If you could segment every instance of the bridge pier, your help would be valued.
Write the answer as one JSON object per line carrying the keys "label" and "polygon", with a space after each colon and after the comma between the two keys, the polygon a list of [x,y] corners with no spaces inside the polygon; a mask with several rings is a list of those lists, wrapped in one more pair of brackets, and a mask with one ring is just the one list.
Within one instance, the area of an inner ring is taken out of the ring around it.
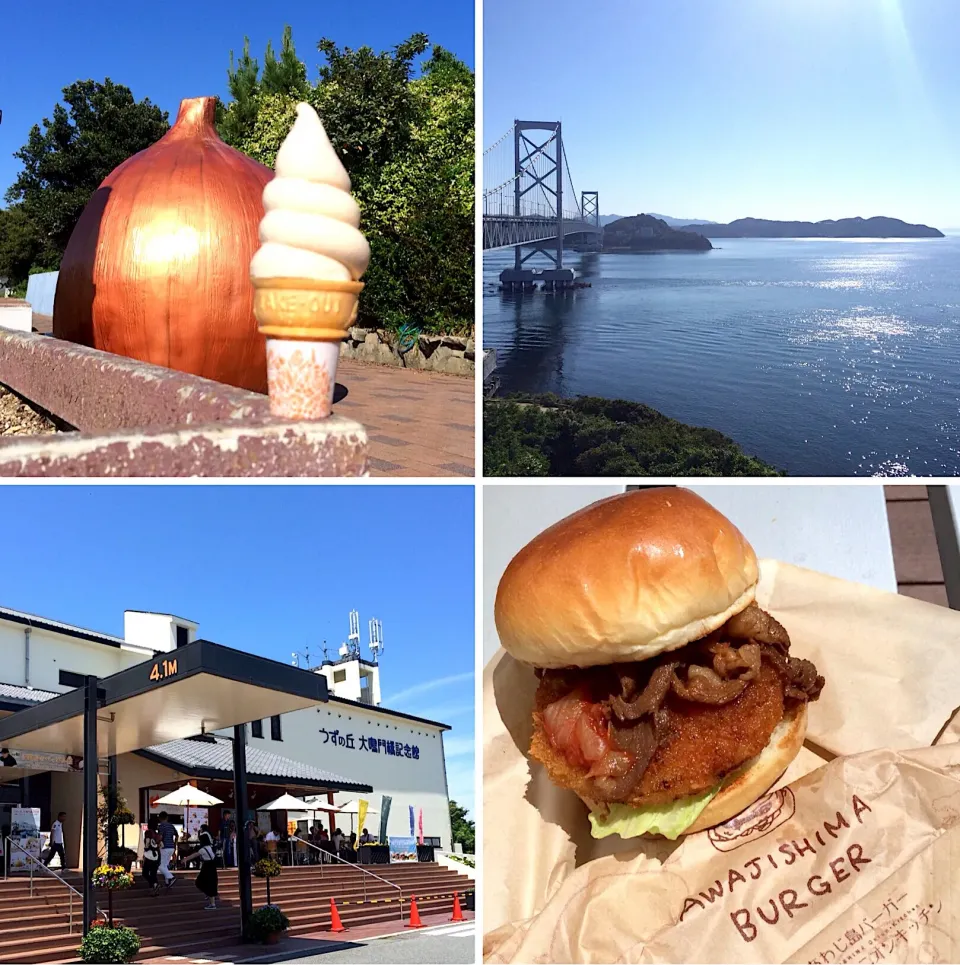
{"label": "bridge pier", "polygon": [[542,282],[542,290],[547,291],[554,291],[577,287],[575,283],[575,273],[573,269],[544,269],[539,272],[531,269],[508,269],[503,270],[500,275],[501,289],[512,292],[528,292],[536,290],[537,282]]}

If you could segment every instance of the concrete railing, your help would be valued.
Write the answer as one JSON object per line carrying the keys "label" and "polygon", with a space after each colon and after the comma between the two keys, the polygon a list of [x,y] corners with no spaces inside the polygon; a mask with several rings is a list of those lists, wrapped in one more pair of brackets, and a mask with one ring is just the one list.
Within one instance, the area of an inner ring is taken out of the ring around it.
{"label": "concrete railing", "polygon": [[20,436],[0,442],[0,476],[366,476],[366,433],[359,423],[334,415],[322,421],[287,421],[270,416],[268,397],[205,379],[44,336],[0,329],[0,382],[73,430],[54,435]]}

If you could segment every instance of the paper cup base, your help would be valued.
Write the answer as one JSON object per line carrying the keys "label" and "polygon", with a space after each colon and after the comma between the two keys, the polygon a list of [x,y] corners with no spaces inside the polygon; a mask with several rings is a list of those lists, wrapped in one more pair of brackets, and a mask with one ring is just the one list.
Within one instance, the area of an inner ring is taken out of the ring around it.
{"label": "paper cup base", "polygon": [[267,357],[268,387],[271,414],[287,419],[314,420],[328,417],[331,413],[340,345],[340,341],[315,341],[276,339],[267,338]]}

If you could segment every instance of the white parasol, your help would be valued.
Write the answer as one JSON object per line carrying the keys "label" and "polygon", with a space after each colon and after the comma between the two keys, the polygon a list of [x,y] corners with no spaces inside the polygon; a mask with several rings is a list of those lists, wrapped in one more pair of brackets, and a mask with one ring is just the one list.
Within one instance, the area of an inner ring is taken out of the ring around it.
{"label": "white parasol", "polygon": [[207,807],[222,804],[222,800],[189,784],[186,784],[158,799],[155,803],[159,805],[182,807]]}

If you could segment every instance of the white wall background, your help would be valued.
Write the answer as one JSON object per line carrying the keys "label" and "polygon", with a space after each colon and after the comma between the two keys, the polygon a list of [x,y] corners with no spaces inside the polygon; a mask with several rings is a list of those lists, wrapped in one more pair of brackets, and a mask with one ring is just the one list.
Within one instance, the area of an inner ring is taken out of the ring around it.
{"label": "white wall background", "polygon": [[[883,489],[876,485],[752,485],[747,483],[689,486],[732,520],[750,541],[759,557],[770,557],[885,590],[897,591]],[[587,504],[625,490],[623,485],[576,486],[562,485],[485,485],[483,492],[483,659],[486,664],[500,648],[492,615],[498,581],[511,558],[540,531]]]}
{"label": "white wall background", "polygon": [[[364,707],[332,702],[281,716],[282,742],[270,740],[270,720],[263,721],[264,739],[250,738],[250,744],[268,751],[326,769],[351,780],[373,786],[373,793],[342,792],[334,796],[334,804],[344,804],[350,800],[362,798],[379,810],[381,795],[386,794],[393,797],[388,826],[388,835],[409,836],[409,805],[413,805],[417,819],[422,807],[424,836],[440,836],[443,847],[451,848],[451,835],[441,732],[437,728],[370,710]],[[420,751],[420,760],[394,757],[359,749],[361,736],[417,745]],[[320,728],[354,736],[354,749],[326,740]],[[380,816],[378,812],[369,816],[365,825],[374,833],[379,828]],[[349,834],[351,818],[346,815],[337,819],[342,830]]]}
{"label": "white wall background", "polygon": [[[79,639],[33,627],[30,637],[30,676],[29,685],[35,688],[60,693],[66,692],[73,688],[59,684],[59,670],[82,674],[109,675],[143,661],[146,654],[104,644]],[[0,681],[21,686],[27,686],[25,659],[25,628],[21,625],[0,618],[0,653],[4,662],[0,674]]]}

